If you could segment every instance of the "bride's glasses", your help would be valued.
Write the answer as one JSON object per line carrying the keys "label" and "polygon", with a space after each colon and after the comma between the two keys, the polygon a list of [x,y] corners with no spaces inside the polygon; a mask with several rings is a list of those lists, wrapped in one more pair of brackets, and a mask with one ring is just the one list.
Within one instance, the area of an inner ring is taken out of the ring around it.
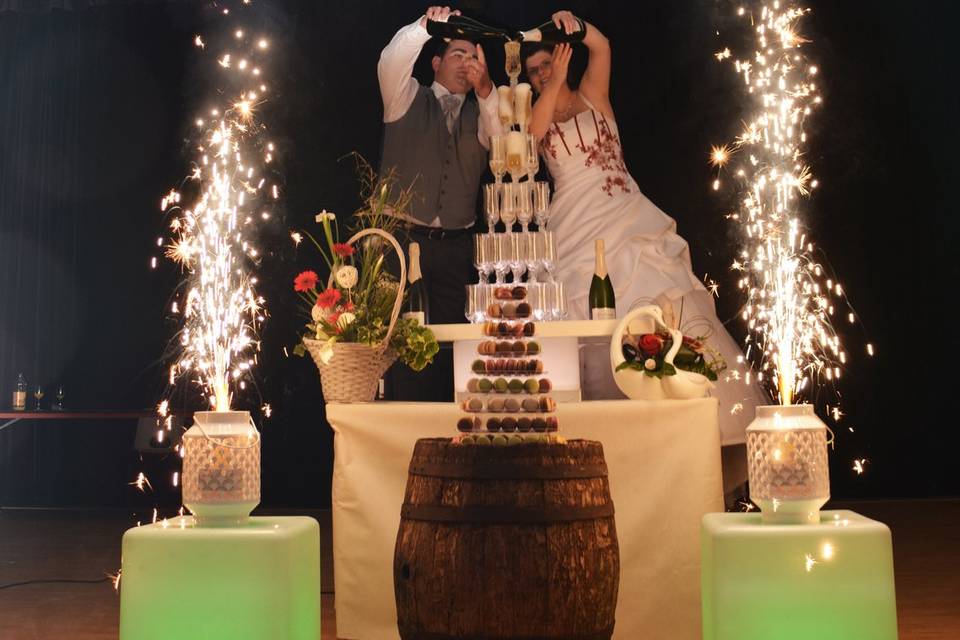
{"label": "bride's glasses", "polygon": [[552,60],[548,59],[538,65],[534,66],[528,67],[527,72],[528,77],[532,79],[541,75],[543,72],[550,71],[552,67]]}

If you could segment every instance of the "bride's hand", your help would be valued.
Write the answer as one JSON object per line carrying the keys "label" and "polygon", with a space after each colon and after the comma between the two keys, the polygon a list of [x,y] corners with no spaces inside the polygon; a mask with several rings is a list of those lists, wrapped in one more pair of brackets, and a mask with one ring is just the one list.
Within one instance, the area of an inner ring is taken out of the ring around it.
{"label": "bride's hand", "polygon": [[557,12],[552,15],[551,19],[558,28],[568,35],[580,30],[580,23],[574,14],[569,11],[565,10]]}
{"label": "bride's hand", "polygon": [[545,88],[557,88],[567,81],[569,64],[572,56],[572,48],[568,43],[559,44],[554,47],[551,62],[550,76]]}

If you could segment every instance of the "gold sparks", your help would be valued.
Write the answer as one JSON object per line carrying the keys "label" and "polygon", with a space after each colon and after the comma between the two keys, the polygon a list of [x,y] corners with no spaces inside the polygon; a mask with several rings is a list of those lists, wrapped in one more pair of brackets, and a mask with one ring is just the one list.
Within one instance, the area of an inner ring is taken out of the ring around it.
{"label": "gold sparks", "polygon": [[862,475],[865,470],[865,466],[868,461],[865,458],[853,459],[853,469],[858,475]]}
{"label": "gold sparks", "polygon": [[139,472],[136,479],[132,482],[128,483],[131,487],[132,486],[136,487],[139,491],[143,492],[145,491],[144,487],[149,488],[152,492],[153,488],[148,479],[143,472]]}
{"label": "gold sparks", "polygon": [[[726,216],[740,227],[744,245],[731,266],[739,274],[738,286],[748,298],[741,315],[748,327],[747,353],[756,367],[755,378],[767,385],[783,405],[791,404],[822,379],[836,382],[848,357],[830,320],[839,304],[846,301],[842,286],[826,278],[822,265],[815,257],[813,244],[806,236],[800,203],[817,184],[810,167],[805,163],[807,138],[803,125],[822,103],[814,79],[818,73],[817,67],[806,62],[801,48],[808,42],[801,33],[801,19],[809,13],[809,9],[783,6],[780,2],[770,2],[754,14],[740,8],[737,15],[746,16],[754,35],[754,49],[742,57],[726,48],[714,56],[723,64],[731,63],[743,82],[743,98],[748,111],[742,131],[731,145],[711,147],[711,164],[719,169],[728,165],[741,187],[737,196],[738,210]],[[712,184],[714,190],[720,190],[719,175]]]}
{"label": "gold sparks", "polygon": [[711,164],[717,167],[722,167],[729,161],[731,153],[731,148],[725,145],[720,147],[714,146],[712,147],[710,156]]}
{"label": "gold sparks", "polygon": [[[173,304],[179,304],[184,324],[178,338],[182,353],[169,369],[170,384],[186,375],[189,381],[200,388],[214,410],[229,410],[234,390],[242,391],[260,345],[255,333],[264,318],[263,299],[255,293],[256,276],[252,273],[262,253],[255,244],[256,222],[271,219],[270,200],[280,197],[265,168],[274,153],[273,143],[262,139],[265,128],[258,120],[258,107],[266,101],[267,88],[261,78],[254,79],[249,71],[255,68],[260,77],[266,61],[267,40],[234,26],[233,51],[219,51],[211,61],[224,85],[216,87],[216,102],[204,108],[208,116],[195,119],[198,143],[189,176],[190,204],[181,209],[181,194],[175,189],[161,200],[161,209],[170,216],[170,237],[164,255],[184,270],[187,280]],[[194,37],[196,47],[205,48],[202,36]],[[265,145],[270,148],[265,158],[262,150]],[[223,100],[224,95],[235,96],[231,101]]]}
{"label": "gold sparks", "polygon": [[805,561],[805,568],[808,573],[812,571],[813,567],[817,564],[819,564],[817,560],[810,554],[805,554],[804,563]]}

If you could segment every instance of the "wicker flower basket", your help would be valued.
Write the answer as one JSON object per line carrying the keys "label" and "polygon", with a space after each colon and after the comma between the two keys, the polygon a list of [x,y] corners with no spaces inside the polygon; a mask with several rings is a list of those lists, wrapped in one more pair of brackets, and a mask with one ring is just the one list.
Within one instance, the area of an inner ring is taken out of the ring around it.
{"label": "wicker flower basket", "polygon": [[[399,244],[392,235],[380,229],[364,229],[352,236],[347,243],[351,245],[365,236],[376,235],[388,240],[398,254],[400,266],[400,275],[396,298],[387,332],[382,342],[374,346],[357,343],[337,342],[333,344],[333,356],[325,364],[321,357],[324,341],[305,338],[303,341],[320,372],[323,396],[326,402],[343,403],[372,402],[375,397],[379,380],[398,355],[388,346],[401,310],[406,280],[406,270],[405,257]],[[335,274],[331,274],[328,286],[332,283]]]}

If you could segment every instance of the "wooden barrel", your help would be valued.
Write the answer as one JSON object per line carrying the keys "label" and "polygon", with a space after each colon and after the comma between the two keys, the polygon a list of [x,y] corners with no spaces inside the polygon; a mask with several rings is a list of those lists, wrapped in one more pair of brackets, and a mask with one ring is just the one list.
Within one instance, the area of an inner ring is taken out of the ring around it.
{"label": "wooden barrel", "polygon": [[394,557],[394,578],[399,630],[402,640],[507,640],[609,640],[613,631],[619,579],[619,551],[603,449],[599,442],[576,440],[563,444],[530,443],[511,446],[456,445],[448,439],[421,439],[416,444],[410,466]]}

